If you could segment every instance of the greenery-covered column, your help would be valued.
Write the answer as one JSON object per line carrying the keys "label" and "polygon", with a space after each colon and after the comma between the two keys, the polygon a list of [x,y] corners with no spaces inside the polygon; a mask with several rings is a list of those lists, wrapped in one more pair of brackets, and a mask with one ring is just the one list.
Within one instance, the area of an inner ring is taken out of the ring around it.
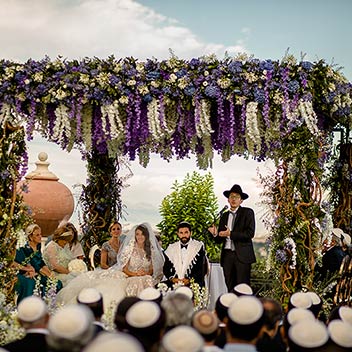
{"label": "greenery-covered column", "polygon": [[17,239],[17,232],[24,229],[29,221],[27,209],[22,202],[22,198],[17,192],[18,182],[25,173],[27,168],[27,158],[24,129],[21,127],[13,126],[9,120],[0,115],[2,119],[0,129],[0,272],[1,290],[8,301],[12,300],[14,293],[14,286],[16,282],[16,271],[12,265],[15,256]]}
{"label": "greenery-covered column", "polygon": [[96,151],[87,154],[87,166],[88,178],[87,183],[83,188],[80,198],[80,204],[82,212],[82,218],[83,222],[82,226],[84,247],[86,252],[95,244],[100,244],[104,239],[104,235],[107,234],[110,223],[121,218],[122,210],[121,194],[122,182],[118,177],[119,165],[118,157],[112,158],[105,154]]}
{"label": "greenery-covered column", "polygon": [[320,224],[324,216],[324,212],[321,208],[322,194],[320,184],[323,168],[324,156],[321,152],[321,146],[317,136],[312,135],[306,127],[300,127],[293,131],[283,139],[281,148],[278,152],[276,161],[277,165],[277,170],[274,176],[265,179],[265,192],[275,220],[271,223],[270,236],[270,258],[271,272],[274,268],[276,283],[274,284],[275,296],[285,303],[292,293],[303,288],[312,289],[313,285],[315,260],[321,237],[321,228]]}
{"label": "greenery-covered column", "polygon": [[350,143],[348,144],[340,144],[340,151],[339,166],[334,170],[335,180],[335,188],[332,187],[332,195],[333,202],[336,206],[334,214],[334,222],[336,226],[342,229],[347,233],[351,233],[352,227],[352,144]]}

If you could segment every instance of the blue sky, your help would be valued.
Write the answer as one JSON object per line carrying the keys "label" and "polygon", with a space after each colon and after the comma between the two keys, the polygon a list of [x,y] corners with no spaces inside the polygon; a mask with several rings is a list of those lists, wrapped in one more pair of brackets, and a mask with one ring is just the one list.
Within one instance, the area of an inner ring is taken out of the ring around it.
{"label": "blue sky", "polygon": [[[159,59],[168,58],[170,47],[177,56],[187,59],[213,53],[222,58],[225,52],[234,55],[239,52],[246,52],[262,59],[280,60],[287,50],[297,58],[304,52],[307,60],[314,61],[321,59],[345,68],[341,71],[352,81],[352,47],[350,43],[352,36],[352,0],[327,0],[220,0],[216,1],[200,0],[52,0],[0,0],[0,36],[1,58],[24,61],[29,58],[40,59],[47,55],[53,58],[61,55],[70,59],[96,56],[103,58],[113,54],[117,57],[132,56],[142,59],[154,56]],[[126,182],[130,185],[122,193],[123,201],[127,208],[126,223],[150,222],[154,225],[160,220],[158,209],[162,199],[168,194],[175,179],[181,182],[187,173],[197,169],[194,159],[168,163],[153,155],[146,170],[135,162],[130,165],[134,175]],[[219,201],[219,210],[227,203],[221,192],[238,182],[251,197],[243,204],[253,208],[256,213],[258,238],[266,232],[260,220],[265,210],[260,205],[261,186],[258,181],[257,168],[262,174],[272,170],[271,162],[261,163],[234,158],[225,164],[216,156],[212,172],[215,182],[214,188]],[[86,183],[85,165],[76,150],[68,154],[60,150],[57,146],[38,138],[28,144],[30,167],[32,171],[39,151],[46,151],[49,155],[50,168],[71,190],[75,184]]]}

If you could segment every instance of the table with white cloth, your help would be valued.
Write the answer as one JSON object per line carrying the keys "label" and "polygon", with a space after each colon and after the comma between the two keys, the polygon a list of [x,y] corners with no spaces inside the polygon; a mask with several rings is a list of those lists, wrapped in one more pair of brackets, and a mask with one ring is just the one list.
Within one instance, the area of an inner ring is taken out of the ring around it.
{"label": "table with white cloth", "polygon": [[219,263],[210,263],[210,270],[209,275],[206,276],[206,287],[208,288],[209,294],[210,295],[208,308],[209,310],[213,310],[215,308],[215,304],[218,297],[222,294],[227,292],[227,288],[226,286],[222,268]]}

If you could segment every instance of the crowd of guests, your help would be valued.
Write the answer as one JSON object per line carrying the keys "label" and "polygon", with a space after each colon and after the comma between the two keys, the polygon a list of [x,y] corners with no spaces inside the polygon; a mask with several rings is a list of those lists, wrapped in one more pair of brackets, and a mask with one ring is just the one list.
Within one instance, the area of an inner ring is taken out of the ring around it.
{"label": "crowd of guests", "polygon": [[[284,313],[280,303],[272,298],[257,298],[248,284],[242,283],[217,298],[214,311],[203,310],[197,311],[193,301],[193,291],[188,287],[191,280],[201,286],[205,285],[204,277],[209,269],[203,243],[192,238],[192,229],[190,223],[182,222],[177,226],[178,240],[163,251],[157,238],[149,224],[140,224],[123,236],[120,222],[113,222],[109,228],[110,239],[101,246],[101,264],[98,269],[81,273],[70,269],[70,263],[75,259],[84,260],[84,252],[78,240],[78,234],[72,223],[58,227],[42,251],[41,246],[42,240],[40,227],[34,223],[26,229],[27,243],[16,251],[15,264],[19,270],[17,286],[18,320],[27,333],[24,338],[4,346],[6,351],[126,351],[190,351],[276,352],[293,351],[352,351],[352,308],[345,306],[336,307],[328,317],[321,312],[322,300],[313,292],[297,292],[292,295]],[[348,251],[350,238],[339,229],[334,229],[330,241],[325,243],[322,267],[317,268],[317,274],[322,275],[338,270]],[[45,296],[49,279],[54,279],[61,307],[49,317],[48,308],[40,296]],[[102,319],[104,312],[114,302],[114,331],[106,331]],[[162,281],[174,290],[162,293],[154,287]],[[40,289],[34,292],[39,283]]]}
{"label": "crowd of guests", "polygon": [[235,286],[235,293],[224,293],[217,298],[214,312],[204,309],[195,311],[191,289],[184,286],[182,290],[177,289],[164,294],[156,288],[149,287],[141,291],[138,296],[126,296],[119,302],[114,313],[114,329],[107,331],[102,321],[104,310],[103,295],[96,288],[85,288],[78,294],[76,304],[65,305],[49,316],[45,302],[38,296],[25,297],[18,305],[18,320],[27,333],[23,338],[3,346],[6,351],[94,352],[98,351],[159,352],[212,352],[226,351],[243,352],[275,352],[328,351],[339,352],[352,350],[352,308],[347,306],[335,307],[326,319],[322,319],[322,300],[315,292],[296,292],[290,298],[287,311],[283,312],[281,304],[272,298],[257,298],[246,283]]}

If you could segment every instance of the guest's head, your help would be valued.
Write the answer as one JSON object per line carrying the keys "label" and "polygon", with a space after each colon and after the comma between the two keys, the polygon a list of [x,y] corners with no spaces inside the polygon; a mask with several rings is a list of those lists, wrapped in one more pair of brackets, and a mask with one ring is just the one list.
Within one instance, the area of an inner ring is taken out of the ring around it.
{"label": "guest's head", "polygon": [[67,222],[65,226],[67,230],[72,232],[72,236],[71,243],[75,244],[76,243],[79,241],[78,234],[78,232],[76,228],[73,223],[69,222]]}
{"label": "guest's head", "polygon": [[178,237],[183,244],[184,244],[188,243],[191,237],[192,233],[192,229],[191,224],[185,221],[181,221],[177,226],[177,233]]}
{"label": "guest's head", "polygon": [[139,298],[142,300],[148,301],[152,301],[158,304],[160,304],[162,300],[163,297],[160,291],[160,290],[157,289],[153,287],[148,287],[144,289],[138,294],[138,298]]}
{"label": "guest's head", "polygon": [[317,293],[310,291],[309,291],[306,293],[310,296],[312,303],[311,307],[309,308],[313,313],[316,318],[318,318],[319,314],[320,314],[323,303],[322,299],[320,297]]}
{"label": "guest's head", "polygon": [[194,329],[198,331],[198,332],[203,338],[206,342],[210,342],[215,340],[219,333],[219,320],[215,313],[211,312],[207,310],[200,310],[193,315],[192,320],[192,325]]}
{"label": "guest's head", "polygon": [[77,297],[77,302],[86,306],[91,310],[95,318],[95,320],[100,321],[102,316],[104,313],[103,301],[103,297],[102,295],[97,289],[93,288],[83,288],[80,292]]}
{"label": "guest's head", "polygon": [[92,340],[94,333],[94,329],[93,325],[94,317],[90,309],[83,305],[71,304],[73,305],[67,305],[63,307],[50,317],[48,325],[49,334],[47,336],[47,341],[50,351],[70,352],[78,352]]}
{"label": "guest's head", "polygon": [[204,345],[204,341],[202,337],[195,329],[190,326],[180,325],[167,332],[163,337],[161,343],[162,347],[165,352],[180,352],[178,351],[187,352],[198,352],[202,351]]}
{"label": "guest's head", "polygon": [[352,325],[352,307],[346,306],[337,306],[331,310],[328,320],[329,322],[336,319],[340,319]]}
{"label": "guest's head", "polygon": [[118,303],[115,314],[114,321],[116,328],[119,331],[127,331],[126,314],[129,308],[134,304],[140,301],[141,301],[141,299],[137,297],[133,296],[129,296],[124,298]]}
{"label": "guest's head", "polygon": [[39,328],[46,328],[49,319],[47,307],[46,303],[38,296],[30,296],[23,299],[18,305],[17,309],[18,313],[17,317],[20,324],[24,329]]}
{"label": "guest's head", "polygon": [[42,237],[41,234],[41,229],[39,225],[35,224],[31,224],[29,225],[28,225],[25,231],[27,238],[28,242],[36,244],[40,244],[41,242]]}
{"label": "guest's head", "polygon": [[56,229],[53,234],[53,241],[57,243],[60,247],[64,247],[66,244],[70,243],[73,237],[73,235],[72,231],[63,226]]}
{"label": "guest's head", "polygon": [[139,352],[144,352],[144,348],[137,339],[130,335],[125,333],[117,333],[119,334],[108,332],[101,332],[98,336],[91,341],[83,350],[83,352],[114,352],[118,351]]}
{"label": "guest's head", "polygon": [[177,287],[174,291],[175,293],[180,294],[186,295],[189,299],[193,300],[193,292],[191,288],[187,286],[181,286]]}
{"label": "guest's head", "polygon": [[264,309],[260,300],[253,296],[241,296],[230,305],[228,309],[228,317],[227,330],[230,341],[242,341],[246,343],[255,344],[260,335],[264,322]]}
{"label": "guest's head", "polygon": [[312,300],[310,295],[306,292],[294,292],[290,297],[288,306],[288,310],[292,309],[293,308],[297,308],[310,309],[310,308],[312,305]]}
{"label": "guest's head", "polygon": [[283,317],[283,313],[281,304],[277,300],[269,298],[259,298],[262,303],[264,310],[264,327],[265,331],[269,336],[273,337],[276,335],[278,328],[279,324]]}
{"label": "guest's head", "polygon": [[164,297],[160,305],[164,308],[166,315],[166,324],[168,329],[172,328],[179,325],[190,325],[191,323],[193,312],[193,308],[194,308],[192,300],[190,298],[183,294],[171,292]]}
{"label": "guest's head", "polygon": [[121,234],[122,230],[122,226],[120,222],[116,221],[113,221],[109,226],[108,230],[111,237],[115,237],[118,238]]}
{"label": "guest's head", "polygon": [[324,323],[315,319],[311,321],[309,320],[307,321],[303,320],[298,322],[290,327],[288,333],[288,343],[290,352],[306,352],[321,351],[321,349],[328,341],[329,337],[327,329]]}
{"label": "guest's head", "polygon": [[311,310],[302,308],[292,308],[285,316],[283,320],[283,324],[285,331],[285,335],[287,336],[288,331],[290,327],[301,321],[314,321],[315,317]]}
{"label": "guest's head", "polygon": [[150,301],[140,301],[131,306],[126,313],[126,321],[128,332],[139,340],[144,347],[146,351],[150,351],[153,347],[156,348],[164,331],[166,322],[165,311],[157,303]]}
{"label": "guest's head", "polygon": [[234,293],[224,293],[217,298],[215,305],[215,311],[220,321],[224,322],[225,318],[228,318],[228,309],[231,304],[238,298]]}
{"label": "guest's head", "polygon": [[248,284],[244,283],[239,283],[241,284],[238,284],[234,287],[233,292],[238,296],[249,295],[253,295],[253,291],[251,287]]}
{"label": "guest's head", "polygon": [[329,347],[329,351],[339,352],[352,351],[352,336],[351,329],[352,325],[348,323],[338,319],[331,321],[328,325],[328,330],[330,338]]}

